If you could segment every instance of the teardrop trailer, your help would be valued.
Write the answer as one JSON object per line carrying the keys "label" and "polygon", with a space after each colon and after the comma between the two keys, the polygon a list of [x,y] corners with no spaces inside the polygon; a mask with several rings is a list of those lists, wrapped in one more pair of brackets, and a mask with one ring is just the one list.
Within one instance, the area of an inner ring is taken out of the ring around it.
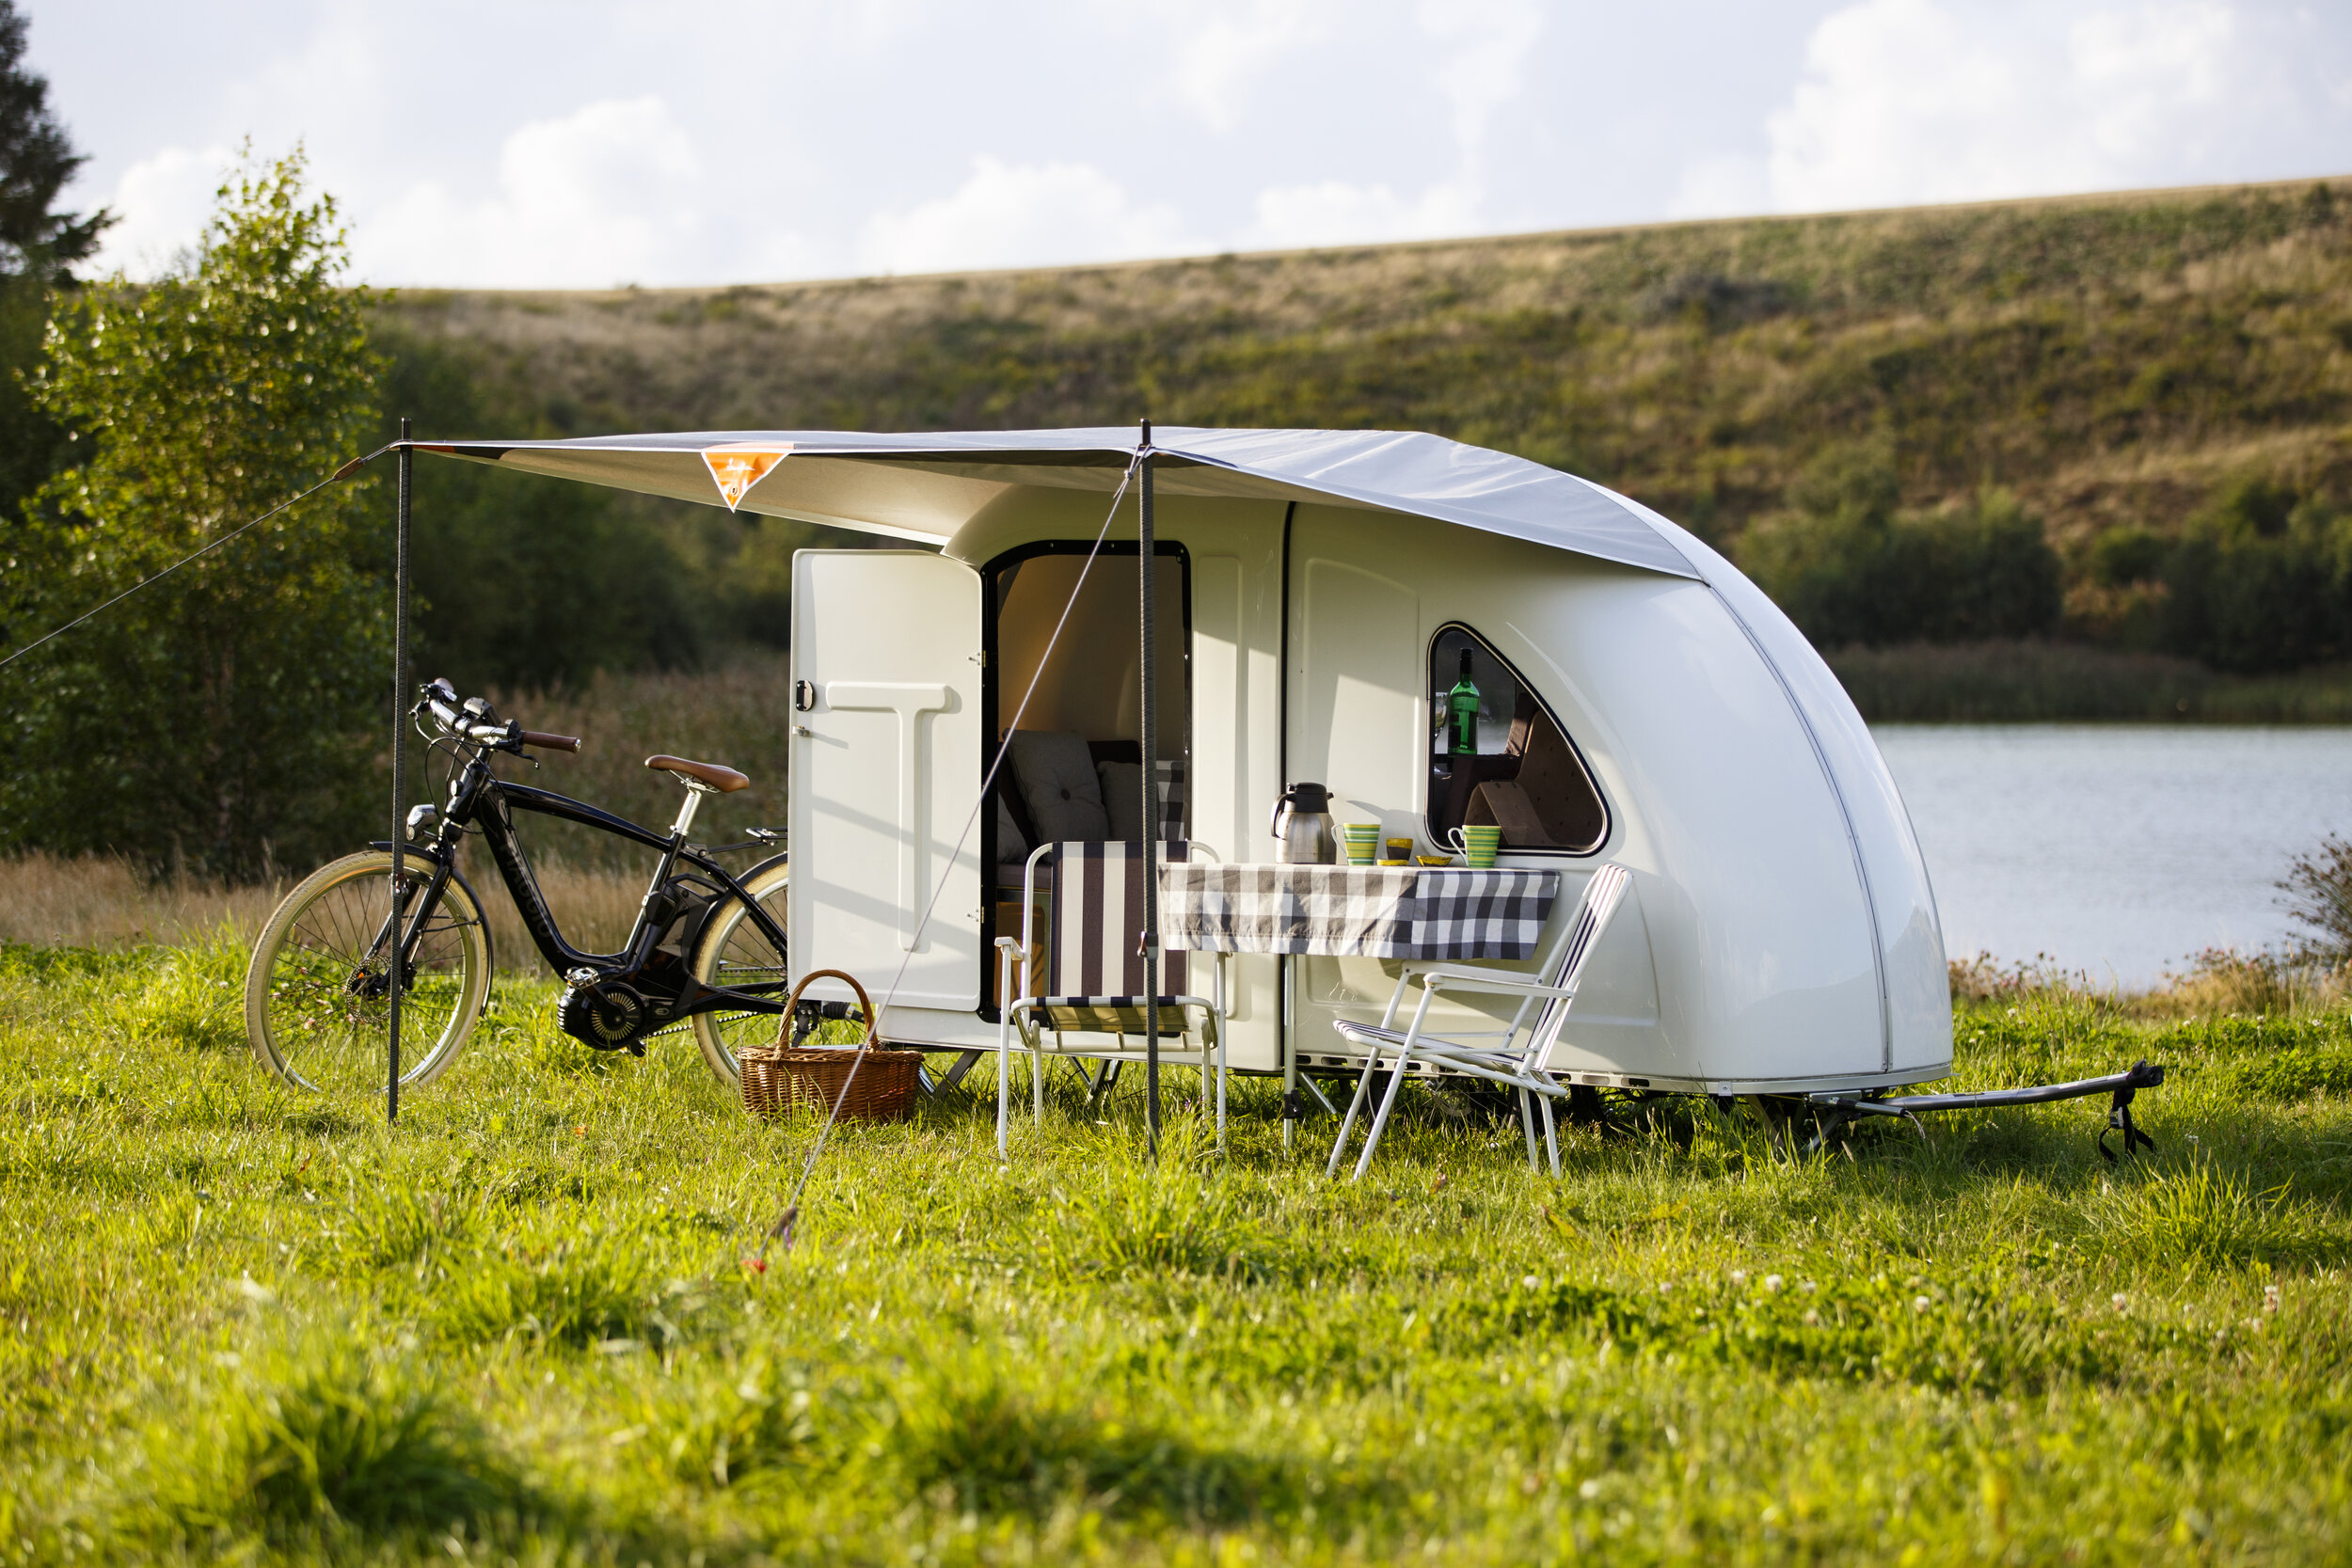
{"label": "teardrop trailer", "polygon": [[[895,537],[924,547],[800,551],[794,563],[791,686],[776,715],[790,730],[788,872],[771,873],[759,895],[789,937],[787,970],[893,977],[878,1026],[893,1043],[957,1054],[952,1080],[1004,1043],[1009,946],[1034,961],[1036,879],[1023,872],[1048,844],[1145,839],[1133,770],[1156,764],[1161,838],[1247,865],[1279,859],[1267,810],[1295,780],[1321,781],[1335,816],[1437,850],[1478,824],[1500,830],[1499,867],[1556,874],[1539,947],[1559,932],[1597,867],[1631,873],[1621,905],[1600,932],[1542,1069],[1577,1088],[1735,1098],[1814,1117],[1817,1138],[1844,1120],[2103,1094],[2131,1144],[2129,1101],[2163,1069],[1987,1094],[1894,1095],[1950,1072],[1952,1030],[1944,942],[1927,870],[1895,784],[1853,704],[1799,630],[1724,557],[1648,508],[1576,476],[1423,434],[1187,429],[1089,430],[905,435],[811,432],[692,433],[547,441],[414,443],[416,451]],[[1366,1055],[1332,1025],[1372,1023],[1396,990],[1397,959],[1367,953],[1242,952],[1220,957],[1218,1042],[1232,1072],[1283,1075],[1285,1135],[1318,1077],[1356,1076]],[[1158,508],[1148,564],[1132,522],[1105,530],[1104,504],[1139,466]],[[1151,1044],[1111,1028],[1063,1044],[1101,1064],[1098,1087]],[[1157,721],[1142,731],[1138,576],[1151,578]],[[1433,1029],[1491,1027],[1504,1003],[1451,994],[1429,999]],[[1474,753],[1446,745],[1449,694],[1472,682],[1482,709]],[[715,1072],[734,1076],[728,1049],[705,1047]]]}

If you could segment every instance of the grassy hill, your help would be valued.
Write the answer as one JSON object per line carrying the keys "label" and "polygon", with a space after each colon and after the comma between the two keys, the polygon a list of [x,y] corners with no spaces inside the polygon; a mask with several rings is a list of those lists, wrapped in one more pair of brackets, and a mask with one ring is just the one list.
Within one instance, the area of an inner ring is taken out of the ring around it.
{"label": "grassy hill", "polygon": [[[556,435],[642,429],[1009,427],[1120,421],[1421,428],[1519,453],[1609,483],[1733,548],[1749,526],[1785,510],[1806,473],[1865,451],[1891,476],[1896,505],[1925,515],[2000,485],[2041,523],[2065,571],[2065,636],[2131,645],[2129,589],[2093,543],[2118,529],[2172,537],[2249,476],[2294,501],[2352,497],[2352,181],[2188,190],[1095,266],[818,283],[583,293],[403,292],[380,308],[380,327],[402,365],[395,392],[429,433]],[[734,547],[697,522],[700,563],[725,565]]]}

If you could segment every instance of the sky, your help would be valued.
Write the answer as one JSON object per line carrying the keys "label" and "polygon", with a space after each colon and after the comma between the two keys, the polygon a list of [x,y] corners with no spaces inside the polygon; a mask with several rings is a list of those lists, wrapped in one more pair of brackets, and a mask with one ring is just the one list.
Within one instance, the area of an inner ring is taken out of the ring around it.
{"label": "sky", "polygon": [[198,238],[223,170],[242,144],[271,157],[300,145],[350,223],[355,273],[375,285],[532,288],[754,282],[1062,263],[2352,173],[2352,7],[2235,0],[17,0],[30,21],[29,57],[87,163],[68,199],[118,214],[98,269],[152,277]]}

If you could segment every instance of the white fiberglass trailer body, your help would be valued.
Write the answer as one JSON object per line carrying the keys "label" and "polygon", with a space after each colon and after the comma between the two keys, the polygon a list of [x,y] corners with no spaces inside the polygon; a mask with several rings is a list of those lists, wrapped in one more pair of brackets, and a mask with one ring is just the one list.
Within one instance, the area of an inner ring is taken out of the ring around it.
{"label": "white fiberglass trailer body", "polygon": [[[1271,805],[1290,782],[1326,783],[1337,820],[1372,820],[1419,841],[1489,808],[1507,828],[1502,862],[1562,871],[1559,921],[1594,866],[1617,863],[1634,876],[1549,1065],[1581,1083],[1725,1095],[1867,1089],[1934,1080],[1949,1070],[1951,1034],[1944,945],[1926,869],[1898,791],[1857,710],[1796,627],[1722,556],[1640,503],[1538,465],[1422,434],[1171,429],[1154,432],[1161,756],[1181,766],[1184,835],[1228,861],[1272,861]],[[498,466],[893,535],[930,548],[802,552],[795,564],[793,693],[779,695],[777,723],[792,725],[790,932],[794,973],[837,967],[895,996],[882,1023],[892,1040],[969,1050],[996,1044],[990,943],[999,928],[1014,824],[981,796],[983,774],[1035,681],[1020,729],[1081,735],[1104,757],[1137,743],[1136,510],[1127,499],[1076,598],[1072,592],[1136,441],[1126,430],[903,435],[707,433],[532,443],[419,444]],[[1396,967],[1375,958],[1293,959],[1289,1047],[1307,1068],[1346,1064],[1333,1019],[1376,1019]],[[1235,958],[1228,1046],[1237,1070],[1280,1067],[1286,1023],[1278,959]],[[1499,747],[1485,787],[1432,760],[1433,710],[1460,661],[1475,667]],[[1039,657],[1066,608],[1069,620],[1041,674]]]}

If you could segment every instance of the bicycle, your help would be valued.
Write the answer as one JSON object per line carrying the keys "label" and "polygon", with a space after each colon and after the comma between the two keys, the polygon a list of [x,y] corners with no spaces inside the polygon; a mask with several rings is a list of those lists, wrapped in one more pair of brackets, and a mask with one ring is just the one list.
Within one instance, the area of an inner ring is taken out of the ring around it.
{"label": "bicycle", "polygon": [[[647,1038],[691,1028],[708,1069],[730,1090],[739,1083],[738,1051],[774,1040],[789,990],[786,913],[789,857],[777,852],[736,877],[712,857],[780,846],[775,830],[752,829],[745,843],[698,847],[688,839],[703,799],[746,788],[749,778],[731,768],[667,755],[648,757],[645,767],[672,773],[688,793],[667,834],[569,798],[498,776],[491,759],[538,750],[578,752],[580,738],[529,730],[437,679],[423,686],[410,718],[431,749],[452,759],[444,803],[417,805],[407,814],[401,886],[392,897],[390,840],[323,865],[293,889],[265,923],[248,966],[245,990],[248,1041],[262,1069],[294,1088],[321,1092],[382,1091],[387,1078],[390,975],[402,974],[402,1086],[429,1085],[457,1059],[487,1001],[493,954],[483,902],[456,864],[466,836],[482,836],[534,946],[566,986],[557,1009],[561,1029],[593,1048],[644,1055]],[[626,944],[614,953],[588,953],[567,942],[545,898],[511,820],[516,810],[569,820],[660,852]]]}

